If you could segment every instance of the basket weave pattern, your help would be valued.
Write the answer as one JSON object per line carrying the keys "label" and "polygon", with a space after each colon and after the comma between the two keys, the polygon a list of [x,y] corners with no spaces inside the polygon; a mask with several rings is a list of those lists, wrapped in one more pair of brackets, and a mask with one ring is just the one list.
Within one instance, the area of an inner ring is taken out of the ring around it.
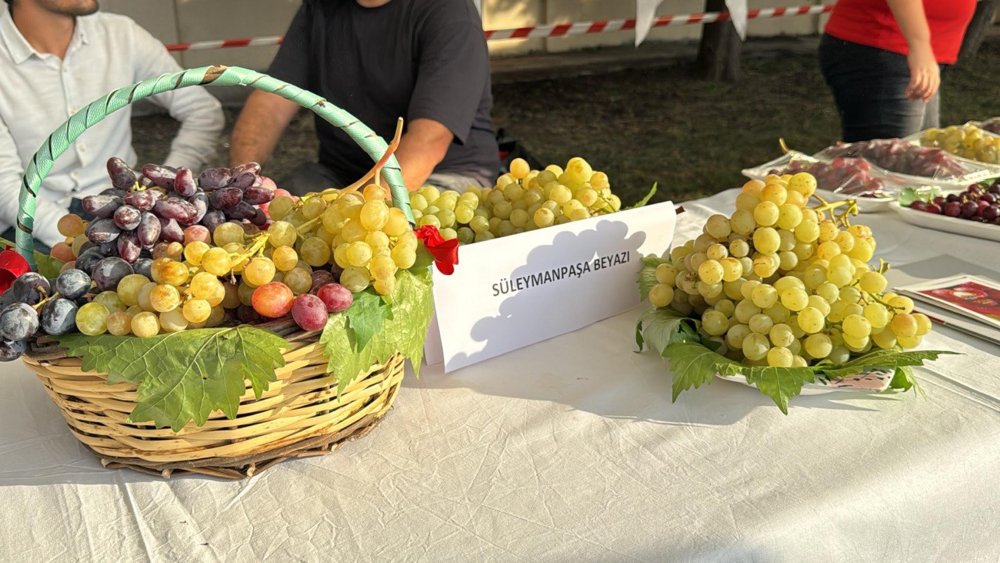
{"label": "basket weave pattern", "polygon": [[291,326],[270,328],[285,337],[290,346],[284,353],[286,365],[276,371],[277,379],[257,400],[249,384],[242,398],[236,418],[231,420],[217,412],[200,428],[191,423],[176,434],[170,428],[157,429],[153,425],[130,423],[128,417],[135,404],[136,386],[131,383],[107,384],[107,375],[82,371],[80,358],[65,356],[65,351],[53,342],[41,342],[23,357],[27,366],[39,377],[50,397],[59,407],[72,433],[99,457],[106,468],[126,467],[166,477],[184,471],[219,477],[247,478],[285,459],[321,455],[334,449],[342,440],[359,437],[379,422],[389,409],[402,381],[405,359],[397,353],[385,364],[373,366],[338,395],[336,379],[328,374],[328,359],[318,341],[318,333],[304,333]]}

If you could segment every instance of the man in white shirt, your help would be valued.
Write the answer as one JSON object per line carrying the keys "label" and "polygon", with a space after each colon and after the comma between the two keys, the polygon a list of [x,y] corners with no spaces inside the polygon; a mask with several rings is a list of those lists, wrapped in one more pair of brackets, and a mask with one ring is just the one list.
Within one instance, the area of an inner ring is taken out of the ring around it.
{"label": "man in white shirt", "polygon": [[[7,0],[0,18],[0,234],[16,222],[19,189],[25,166],[47,137],[72,114],[116,88],[181,69],[161,43],[127,17],[98,12],[98,0]],[[57,161],[39,190],[33,233],[36,239],[50,246],[64,239],[56,229],[57,220],[81,197],[98,193],[111,186],[105,166],[109,157],[117,155],[133,166],[138,158],[132,146],[131,110],[129,105],[86,131]],[[163,164],[189,167],[197,172],[214,155],[225,120],[219,102],[202,87],[190,87],[154,96],[149,100],[167,109],[182,125]]]}

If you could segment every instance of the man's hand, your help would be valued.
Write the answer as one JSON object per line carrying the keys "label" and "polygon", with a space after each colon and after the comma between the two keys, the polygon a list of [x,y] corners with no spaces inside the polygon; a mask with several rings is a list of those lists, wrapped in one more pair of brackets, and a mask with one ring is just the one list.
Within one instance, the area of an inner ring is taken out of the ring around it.
{"label": "man's hand", "polygon": [[269,160],[278,141],[299,108],[298,104],[274,94],[254,90],[248,98],[233,129],[229,158],[231,166],[253,161],[263,164]]}
{"label": "man's hand", "polygon": [[424,118],[420,118],[409,122],[406,133],[402,137],[395,155],[401,166],[405,184],[411,192],[421,188],[436,166],[443,160],[454,137],[450,130],[439,122]]}

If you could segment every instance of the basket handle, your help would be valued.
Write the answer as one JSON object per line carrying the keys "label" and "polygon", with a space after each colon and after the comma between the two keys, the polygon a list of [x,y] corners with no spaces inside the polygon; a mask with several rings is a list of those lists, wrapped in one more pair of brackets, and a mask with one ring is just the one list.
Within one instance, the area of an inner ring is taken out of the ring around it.
{"label": "basket handle", "polygon": [[[264,74],[241,67],[208,66],[160,76],[120,88],[93,102],[74,114],[49,136],[32,158],[24,173],[19,198],[16,238],[17,251],[35,268],[32,235],[37,192],[43,180],[51,170],[55,161],[85,131],[108,115],[137,100],[172,90],[198,85],[244,86],[276,94],[309,109],[326,121],[344,131],[376,162],[383,156],[388,147],[386,141],[348,112],[332,104],[315,94]],[[402,210],[410,223],[414,223],[408,192],[403,182],[399,164],[393,154],[384,166],[382,176],[389,185],[394,205]]]}

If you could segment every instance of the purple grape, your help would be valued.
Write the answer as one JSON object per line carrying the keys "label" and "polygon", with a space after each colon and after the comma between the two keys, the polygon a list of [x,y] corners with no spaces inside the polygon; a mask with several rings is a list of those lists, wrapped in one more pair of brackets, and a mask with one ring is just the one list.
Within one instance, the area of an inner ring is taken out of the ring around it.
{"label": "purple grape", "polygon": [[207,212],[201,223],[208,228],[210,232],[214,232],[215,228],[227,221],[224,213],[220,210],[212,210]]}
{"label": "purple grape", "polygon": [[961,205],[960,212],[962,218],[970,218],[975,216],[979,210],[979,206],[973,201],[967,201]]}
{"label": "purple grape", "polygon": [[102,195],[123,198],[127,192],[124,190],[113,188],[108,188],[102,191],[97,195]]}
{"label": "purple grape", "polygon": [[132,206],[142,211],[148,211],[152,210],[156,202],[159,198],[159,193],[153,190],[141,190],[129,192],[123,198],[125,204]]}
{"label": "purple grape", "polygon": [[934,203],[929,203],[926,207],[925,211],[935,214],[942,214],[942,209],[938,204]]}
{"label": "purple grape", "polygon": [[1000,206],[994,205],[990,205],[981,211],[981,216],[984,221],[989,222],[995,221],[1000,215]]}
{"label": "purple grape", "polygon": [[322,269],[317,269],[312,272],[312,277],[313,283],[310,292],[315,294],[318,289],[324,285],[336,282],[334,275],[330,271]]}
{"label": "purple grape", "polygon": [[139,258],[142,248],[138,241],[138,238],[135,232],[124,232],[117,240],[117,252],[119,257],[131,264],[135,262]]}
{"label": "purple grape", "polygon": [[99,248],[95,247],[82,252],[78,257],[75,264],[76,268],[88,273],[92,272],[94,266],[97,262],[105,257],[101,252]]}
{"label": "purple grape", "polygon": [[100,250],[102,255],[106,257],[109,256],[117,256],[117,245],[116,240],[100,244],[98,247]]}
{"label": "purple grape", "polygon": [[90,222],[86,229],[86,235],[89,240],[97,244],[101,244],[113,241],[119,236],[120,230],[115,223],[113,219],[109,218],[103,218]]}
{"label": "purple grape", "polygon": [[51,294],[51,286],[48,280],[43,276],[35,272],[27,272],[14,280],[8,291],[13,301],[30,305],[34,305],[38,303],[47,296]]}
{"label": "purple grape", "polygon": [[258,178],[257,175],[251,172],[243,172],[233,178],[230,183],[231,186],[244,190],[254,185]]}
{"label": "purple grape", "polygon": [[175,184],[176,172],[165,166],[154,164],[145,164],[142,168],[142,173],[153,182],[153,184],[167,190],[172,190]]}
{"label": "purple grape", "polygon": [[132,266],[135,273],[143,275],[151,279],[151,267],[153,260],[147,257],[140,257]]}
{"label": "purple grape", "polygon": [[132,188],[136,182],[137,178],[135,172],[129,167],[125,161],[117,157],[111,157],[107,162],[107,170],[113,186],[118,189],[126,190]]}
{"label": "purple grape", "polygon": [[946,201],[949,202],[959,202],[961,198],[960,195],[955,193],[951,193],[946,196]]}
{"label": "purple grape", "polygon": [[254,217],[250,219],[251,223],[257,226],[262,228],[268,224],[269,220],[267,216],[262,209],[256,208]]}
{"label": "purple grape", "polygon": [[917,201],[912,202],[910,206],[912,209],[920,211],[927,211],[928,204],[926,202],[919,200],[915,200]]}
{"label": "purple grape", "polygon": [[207,195],[203,193],[197,193],[189,198],[189,202],[196,208],[196,215],[194,223],[198,223],[202,220],[209,209],[209,199]]}
{"label": "purple grape", "polygon": [[15,341],[22,341],[31,337],[38,331],[39,325],[39,320],[37,312],[31,305],[22,302],[12,304],[3,309],[0,313],[0,335],[4,340]]}
{"label": "purple grape", "polygon": [[[237,205],[226,211],[226,213],[231,219],[242,220],[246,220],[253,219],[260,210],[249,203],[241,200]],[[213,193],[219,193],[224,190],[220,190]]]}
{"label": "purple grape", "polygon": [[217,209],[221,209],[226,210],[234,207],[242,201],[243,193],[239,188],[231,187],[226,187],[211,192],[209,199],[211,206]]}
{"label": "purple grape", "polygon": [[952,217],[958,217],[961,213],[961,205],[958,201],[950,200],[945,203],[942,210],[944,215]]}
{"label": "purple grape", "polygon": [[28,349],[28,345],[27,341],[14,341],[0,340],[0,361],[7,362],[15,360],[22,356]]}
{"label": "purple grape", "polygon": [[232,178],[230,169],[223,167],[211,168],[205,170],[200,174],[198,182],[202,189],[208,191],[219,189],[228,185]]}
{"label": "purple grape", "polygon": [[150,246],[159,240],[161,229],[161,224],[160,219],[156,217],[153,213],[147,212],[143,212],[141,216],[139,225],[136,229],[137,241],[141,246],[146,247]]}
{"label": "purple grape", "polygon": [[179,196],[188,197],[192,196],[196,193],[198,188],[193,173],[190,169],[183,167],[178,167],[174,184],[174,190]]}
{"label": "purple grape", "polygon": [[132,231],[140,224],[141,211],[133,206],[127,205],[123,205],[115,211],[113,219],[116,225],[121,229],[125,231]]}
{"label": "purple grape", "polygon": [[170,242],[183,242],[184,237],[183,230],[178,221],[172,218],[166,219],[161,217],[159,220],[161,228],[160,239]]}
{"label": "purple grape", "polygon": [[259,163],[251,161],[251,162],[244,163],[234,167],[231,169],[231,173],[233,176],[237,176],[242,173],[248,172],[254,175],[259,175],[261,171],[261,167]]}
{"label": "purple grape", "polygon": [[54,289],[63,297],[74,300],[84,296],[90,291],[92,285],[92,281],[89,275],[81,269],[73,268],[61,272],[54,282]]}
{"label": "purple grape", "polygon": [[92,274],[92,278],[95,283],[98,292],[115,290],[119,282],[126,276],[134,273],[132,268],[124,259],[117,257],[107,257],[98,262],[95,266]]}
{"label": "purple grape", "polygon": [[197,216],[198,212],[197,208],[187,201],[176,197],[169,197],[169,198],[157,201],[154,207],[153,212],[161,218],[176,220],[178,223],[186,225],[194,223],[193,219]]}
{"label": "purple grape", "polygon": [[990,186],[987,192],[993,195],[1000,195],[1000,182],[996,182]]}
{"label": "purple grape", "polygon": [[74,301],[64,298],[60,298],[47,302],[43,307],[41,313],[41,327],[42,331],[49,335],[61,335],[71,332],[75,327],[75,318],[78,307]]}
{"label": "purple grape", "polygon": [[318,288],[316,292],[317,297],[325,304],[329,313],[337,313],[345,310],[350,307],[353,302],[353,294],[345,287],[337,283],[329,283]]}
{"label": "purple grape", "polygon": [[98,218],[107,218],[112,216],[117,208],[121,206],[123,202],[122,198],[112,195],[94,195],[83,198],[82,205],[84,211],[93,215]]}
{"label": "purple grape", "polygon": [[309,331],[316,331],[321,330],[326,326],[329,316],[325,302],[315,295],[309,294],[302,294],[295,298],[291,311],[293,319],[298,326],[304,330]]}
{"label": "purple grape", "polygon": [[274,193],[273,191],[263,187],[248,187],[243,194],[243,200],[255,205],[258,205],[270,202],[274,197]]}

